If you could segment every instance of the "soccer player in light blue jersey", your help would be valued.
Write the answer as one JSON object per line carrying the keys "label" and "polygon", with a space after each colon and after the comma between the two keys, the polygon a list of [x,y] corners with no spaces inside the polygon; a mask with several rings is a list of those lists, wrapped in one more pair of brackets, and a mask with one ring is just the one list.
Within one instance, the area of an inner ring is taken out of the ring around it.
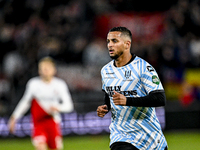
{"label": "soccer player in light blue jersey", "polygon": [[155,69],[147,62],[143,59],[135,55],[130,52],[132,36],[130,30],[125,27],[113,27],[109,32],[107,36],[107,44],[110,56],[113,60],[104,66],[101,71],[102,81],[102,89],[105,93],[105,104],[98,107],[97,110],[97,115],[102,118],[110,110],[112,114],[110,127],[110,146],[111,150],[167,150],[167,143],[163,133],[155,111],[155,107],[165,106],[166,100],[165,93],[162,85],[157,74]]}

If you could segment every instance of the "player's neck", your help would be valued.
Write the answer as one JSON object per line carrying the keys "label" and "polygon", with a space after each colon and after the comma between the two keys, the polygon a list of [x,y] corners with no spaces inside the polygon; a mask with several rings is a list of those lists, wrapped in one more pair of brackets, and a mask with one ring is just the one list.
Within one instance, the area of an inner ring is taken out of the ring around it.
{"label": "player's neck", "polygon": [[53,77],[41,77],[42,81],[46,83],[50,83],[52,81]]}
{"label": "player's neck", "polygon": [[132,57],[131,53],[125,55],[123,55],[116,59],[115,62],[116,67],[120,67],[124,66],[130,61]]}

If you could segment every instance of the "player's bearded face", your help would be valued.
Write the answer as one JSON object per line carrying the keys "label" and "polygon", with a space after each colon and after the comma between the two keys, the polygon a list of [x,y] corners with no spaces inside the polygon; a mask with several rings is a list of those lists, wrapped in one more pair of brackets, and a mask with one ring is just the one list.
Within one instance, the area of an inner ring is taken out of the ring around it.
{"label": "player's bearded face", "polygon": [[124,49],[124,41],[120,35],[121,35],[121,32],[115,31],[113,32],[109,32],[107,38],[107,44],[109,52],[109,54],[111,58],[116,60],[117,59],[122,55],[123,55]]}

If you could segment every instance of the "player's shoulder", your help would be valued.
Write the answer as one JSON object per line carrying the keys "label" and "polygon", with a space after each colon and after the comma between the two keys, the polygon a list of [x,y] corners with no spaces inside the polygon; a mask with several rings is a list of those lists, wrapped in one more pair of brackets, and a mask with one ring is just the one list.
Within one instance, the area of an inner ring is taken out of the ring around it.
{"label": "player's shoulder", "polygon": [[41,79],[40,80],[39,76],[34,77],[30,78],[27,82],[27,86],[28,86],[31,87],[29,86],[33,87],[39,83]]}
{"label": "player's shoulder", "polygon": [[137,63],[144,62],[148,62],[142,58],[138,56],[135,56],[135,59],[133,60],[134,64],[136,61]]}
{"label": "player's shoulder", "polygon": [[140,70],[144,73],[145,72],[152,74],[155,74],[156,73],[156,69],[147,61],[142,58],[138,57],[137,56],[136,61],[140,64],[137,66],[140,66]]}
{"label": "player's shoulder", "polygon": [[66,84],[65,80],[61,78],[57,77],[55,77],[53,78],[53,82],[54,82],[58,84]]}
{"label": "player's shoulder", "polygon": [[28,80],[29,85],[31,83],[32,84],[40,81],[41,80],[39,76],[35,76],[37,77],[33,77]]}
{"label": "player's shoulder", "polygon": [[132,63],[137,63],[141,66],[151,66],[151,64],[146,60],[138,56],[136,56]]}
{"label": "player's shoulder", "polygon": [[102,67],[101,72],[102,72],[107,69],[111,69],[113,65],[114,61],[112,60],[106,64]]}

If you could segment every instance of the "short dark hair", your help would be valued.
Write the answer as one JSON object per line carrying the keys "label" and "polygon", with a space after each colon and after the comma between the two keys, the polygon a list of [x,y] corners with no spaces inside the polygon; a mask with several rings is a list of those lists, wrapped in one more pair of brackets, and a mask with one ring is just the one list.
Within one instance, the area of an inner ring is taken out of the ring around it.
{"label": "short dark hair", "polygon": [[128,28],[119,26],[120,27],[114,27],[108,31],[111,32],[118,31],[125,35],[130,37],[131,40],[132,38],[132,34],[130,30]]}

